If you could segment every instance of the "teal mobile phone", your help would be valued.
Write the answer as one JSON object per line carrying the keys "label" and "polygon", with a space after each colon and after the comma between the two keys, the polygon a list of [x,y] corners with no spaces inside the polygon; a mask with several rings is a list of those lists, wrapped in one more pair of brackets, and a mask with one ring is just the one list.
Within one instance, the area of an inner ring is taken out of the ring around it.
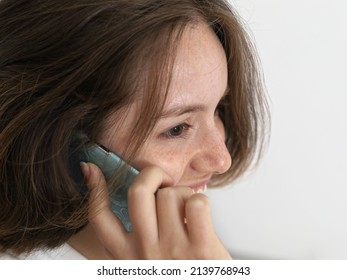
{"label": "teal mobile phone", "polygon": [[127,163],[119,156],[117,154],[110,151],[106,148],[90,141],[87,136],[83,134],[76,135],[75,145],[72,146],[70,156],[70,163],[73,177],[84,193],[88,191],[87,187],[84,183],[84,179],[80,167],[80,162],[91,162],[98,166],[105,176],[106,181],[110,179],[117,171],[122,173],[122,177],[121,184],[117,186],[114,191],[111,191],[110,196],[111,209],[114,213],[121,221],[128,232],[132,231],[132,227],[128,211],[128,206],[127,195],[128,189],[133,182],[139,171]]}

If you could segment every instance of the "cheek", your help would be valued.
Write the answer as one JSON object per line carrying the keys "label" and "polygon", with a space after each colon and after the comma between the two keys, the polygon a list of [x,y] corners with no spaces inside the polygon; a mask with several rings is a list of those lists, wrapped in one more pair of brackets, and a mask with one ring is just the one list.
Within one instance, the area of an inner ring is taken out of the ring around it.
{"label": "cheek", "polygon": [[148,147],[141,152],[136,157],[134,161],[134,165],[140,170],[147,166],[154,165],[159,167],[173,180],[172,184],[177,184],[180,180],[185,171],[189,161],[186,151],[180,151],[176,149],[172,151],[168,151],[167,149],[152,149]]}

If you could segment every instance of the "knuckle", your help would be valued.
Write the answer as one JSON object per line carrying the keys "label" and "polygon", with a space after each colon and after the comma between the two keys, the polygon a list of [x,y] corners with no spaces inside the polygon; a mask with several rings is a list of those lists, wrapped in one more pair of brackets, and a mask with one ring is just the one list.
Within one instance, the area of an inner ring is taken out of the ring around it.
{"label": "knuckle", "polygon": [[157,195],[157,199],[160,200],[174,199],[177,195],[175,190],[173,188],[167,187],[168,188],[163,188],[158,190]]}
{"label": "knuckle", "polygon": [[145,193],[145,186],[144,186],[140,184],[133,184],[128,190],[128,199],[132,199],[140,197],[143,197]]}

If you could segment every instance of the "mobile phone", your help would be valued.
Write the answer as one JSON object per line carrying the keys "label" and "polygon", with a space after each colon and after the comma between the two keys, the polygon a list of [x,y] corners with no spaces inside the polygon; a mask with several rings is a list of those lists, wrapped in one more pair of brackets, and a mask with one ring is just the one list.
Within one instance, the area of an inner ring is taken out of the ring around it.
{"label": "mobile phone", "polygon": [[128,204],[127,195],[128,189],[133,182],[139,171],[127,163],[119,156],[115,153],[102,146],[90,141],[86,135],[80,132],[74,139],[70,154],[70,162],[72,174],[76,182],[84,193],[88,191],[88,189],[84,182],[84,178],[80,166],[80,162],[91,162],[98,166],[103,173],[107,182],[117,171],[122,173],[121,182],[115,189],[110,191],[110,200],[111,208],[114,213],[121,221],[125,228],[128,232],[132,231],[132,227],[128,211]]}

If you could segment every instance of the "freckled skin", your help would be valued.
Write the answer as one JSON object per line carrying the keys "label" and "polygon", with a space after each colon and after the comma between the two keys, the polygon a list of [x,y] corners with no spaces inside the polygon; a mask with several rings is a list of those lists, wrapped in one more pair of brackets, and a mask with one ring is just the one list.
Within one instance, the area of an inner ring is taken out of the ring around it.
{"label": "freckled skin", "polygon": [[[224,143],[225,136],[223,124],[215,112],[217,106],[227,86],[227,65],[226,58],[223,48],[214,33],[204,24],[198,24],[187,29],[180,43],[173,71],[172,85],[169,91],[169,98],[163,110],[181,106],[200,104],[206,107],[203,111],[192,112],[181,116],[175,116],[159,120],[145,146],[138,154],[134,162],[135,166],[140,169],[150,165],[160,166],[170,177],[173,185],[190,185],[198,180],[210,177],[214,174],[224,172],[231,166],[231,159]],[[128,143],[129,131],[137,115],[137,103],[130,105],[128,116],[119,124],[116,117],[108,123],[112,124],[102,135],[100,141],[103,145],[116,152],[121,154],[124,146]],[[183,137],[172,138],[168,139],[161,136],[164,132],[186,121],[192,126]],[[123,135],[123,138],[111,137],[111,135]]]}
{"label": "freckled skin", "polygon": [[[223,49],[217,38],[207,25],[199,23],[186,29],[179,47],[172,75],[172,82],[167,102],[164,107],[165,112],[185,110],[184,114],[170,114],[159,120],[143,148],[135,157],[134,166],[142,170],[128,190],[128,208],[133,229],[131,233],[125,232],[124,227],[110,209],[108,192],[105,180],[101,172],[95,165],[88,163],[83,170],[90,193],[89,206],[89,224],[81,231],[69,240],[69,244],[85,256],[93,259],[231,259],[230,255],[218,238],[213,227],[208,198],[200,193],[194,193],[194,190],[203,189],[213,174],[226,172],[231,164],[231,159],[224,142],[225,136],[224,127],[216,109],[227,87],[227,63]],[[136,119],[139,103],[132,103],[128,109],[128,115],[120,121],[117,111],[106,123],[110,124],[101,135],[99,143],[121,155],[129,141],[131,128]],[[160,188],[165,185],[170,187]]]}

